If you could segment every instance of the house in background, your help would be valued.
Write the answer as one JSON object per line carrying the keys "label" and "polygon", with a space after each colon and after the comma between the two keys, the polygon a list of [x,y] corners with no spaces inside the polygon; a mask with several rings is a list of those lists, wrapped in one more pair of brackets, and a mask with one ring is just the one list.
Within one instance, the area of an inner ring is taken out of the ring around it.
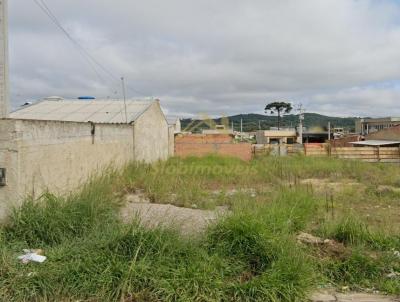
{"label": "house in background", "polygon": [[396,141],[400,141],[400,123],[399,125],[388,128],[383,129],[383,130],[368,134],[365,137],[366,140],[377,140]]}
{"label": "house in background", "polygon": [[400,117],[389,117],[385,118],[365,118],[356,120],[355,125],[356,133],[362,135],[366,135],[385,129],[400,125]]}
{"label": "house in background", "polygon": [[174,133],[177,134],[182,133],[181,125],[181,121],[180,118],[173,117],[167,116],[167,121],[169,126],[174,128]]}
{"label": "house in background", "polygon": [[256,132],[256,136],[257,144],[295,144],[297,140],[297,133],[295,129],[282,129],[280,130],[260,130]]}
{"label": "house in background", "polygon": [[233,130],[228,128],[224,125],[215,125],[214,129],[204,129],[202,130],[202,134],[209,135],[216,135],[220,134],[227,135],[232,135],[234,134]]}

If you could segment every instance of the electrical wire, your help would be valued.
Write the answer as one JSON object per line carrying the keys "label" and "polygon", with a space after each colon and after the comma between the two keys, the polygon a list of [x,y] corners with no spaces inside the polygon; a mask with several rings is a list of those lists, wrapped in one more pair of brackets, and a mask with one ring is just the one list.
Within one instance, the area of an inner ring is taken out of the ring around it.
{"label": "electrical wire", "polygon": [[[108,69],[89,53],[78,41],[73,38],[69,32],[65,29],[51,10],[46,3],[45,0],[33,0],[36,4],[49,18],[56,26],[76,48],[89,65],[93,70],[100,80],[105,83],[108,83],[100,74],[96,68],[96,66],[101,70],[111,79],[118,84],[118,88],[120,84],[120,78],[116,76]],[[143,96],[147,95],[138,90],[133,88],[126,85],[126,88],[130,90]],[[116,89],[111,89],[112,93]]]}

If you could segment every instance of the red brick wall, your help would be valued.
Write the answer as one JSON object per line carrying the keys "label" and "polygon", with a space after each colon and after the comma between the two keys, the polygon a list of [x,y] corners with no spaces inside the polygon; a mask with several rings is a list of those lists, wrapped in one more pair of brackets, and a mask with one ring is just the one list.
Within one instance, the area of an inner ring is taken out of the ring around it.
{"label": "red brick wall", "polygon": [[252,145],[248,143],[233,143],[233,138],[229,135],[188,135],[181,137],[177,137],[175,143],[175,155],[180,157],[195,156],[203,156],[211,154],[217,154],[219,155],[236,157],[247,161],[252,159]]}
{"label": "red brick wall", "polygon": [[361,140],[361,136],[359,135],[355,135],[353,136],[349,136],[338,139],[332,140],[331,139],[330,143],[332,147],[353,147],[353,145],[349,143],[352,142],[356,142]]}

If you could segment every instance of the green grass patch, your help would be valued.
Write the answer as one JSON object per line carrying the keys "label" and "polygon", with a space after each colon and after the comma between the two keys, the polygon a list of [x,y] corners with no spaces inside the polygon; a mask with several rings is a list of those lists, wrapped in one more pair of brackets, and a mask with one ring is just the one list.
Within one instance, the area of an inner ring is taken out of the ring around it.
{"label": "green grass patch", "polygon": [[[395,186],[399,181],[400,173],[398,167],[337,160],[296,157],[292,158],[261,158],[250,162],[210,156],[203,158],[172,159],[152,165],[132,164],[120,172],[110,172],[84,186],[79,193],[64,198],[47,193],[38,200],[28,200],[10,216],[8,223],[0,228],[0,297],[7,301],[242,301],[305,301],[308,294],[321,283],[348,286],[354,289],[372,288],[395,294],[400,294],[399,279],[386,277],[392,272],[400,272],[400,261],[393,252],[400,249],[399,236],[385,229],[373,227],[354,210],[352,216],[346,207],[374,207],[375,197],[385,205],[396,206],[396,194],[377,195],[367,190],[360,192],[350,191],[333,196],[332,211],[328,209],[326,199],[308,186],[298,184],[302,178],[322,178],[334,181],[343,178],[362,183],[369,188],[382,184]],[[118,216],[124,195],[142,191],[154,203],[171,203],[181,206],[211,209],[218,205],[229,205],[230,214],[208,228],[206,232],[197,236],[182,236],[177,230],[165,228],[146,229],[136,221],[123,225]],[[296,243],[296,234],[301,231],[308,231],[342,242],[349,253],[342,257],[320,256],[315,249]],[[25,248],[42,248],[49,259],[44,263],[23,265],[15,259]],[[353,203],[348,197],[361,197]]]}

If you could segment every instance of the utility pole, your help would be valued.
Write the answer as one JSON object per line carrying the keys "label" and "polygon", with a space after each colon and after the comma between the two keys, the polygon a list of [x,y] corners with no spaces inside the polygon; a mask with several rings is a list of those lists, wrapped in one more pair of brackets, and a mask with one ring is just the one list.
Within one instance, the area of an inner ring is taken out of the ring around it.
{"label": "utility pole", "polygon": [[231,123],[232,127],[231,125],[232,132],[234,132],[234,124],[233,119]]}
{"label": "utility pole", "polygon": [[128,123],[127,109],[126,98],[126,94],[125,81],[124,77],[121,77],[122,88],[123,94],[124,105],[125,117],[125,122]]}
{"label": "utility pole", "polygon": [[259,125],[259,130],[261,130],[261,120],[258,121]]}
{"label": "utility pole", "polygon": [[303,107],[301,103],[298,107],[297,111],[299,112],[299,123],[298,138],[298,142],[299,144],[303,144],[303,126],[305,109]]}
{"label": "utility pole", "polygon": [[330,142],[331,138],[331,122],[328,122],[328,139]]}
{"label": "utility pole", "polygon": [[243,140],[243,120],[241,117],[241,127],[240,125],[241,129],[240,127],[241,136],[241,140]]}
{"label": "utility pole", "polygon": [[0,3],[0,118],[7,118],[9,114],[9,73],[8,50],[8,0],[2,0]]}

